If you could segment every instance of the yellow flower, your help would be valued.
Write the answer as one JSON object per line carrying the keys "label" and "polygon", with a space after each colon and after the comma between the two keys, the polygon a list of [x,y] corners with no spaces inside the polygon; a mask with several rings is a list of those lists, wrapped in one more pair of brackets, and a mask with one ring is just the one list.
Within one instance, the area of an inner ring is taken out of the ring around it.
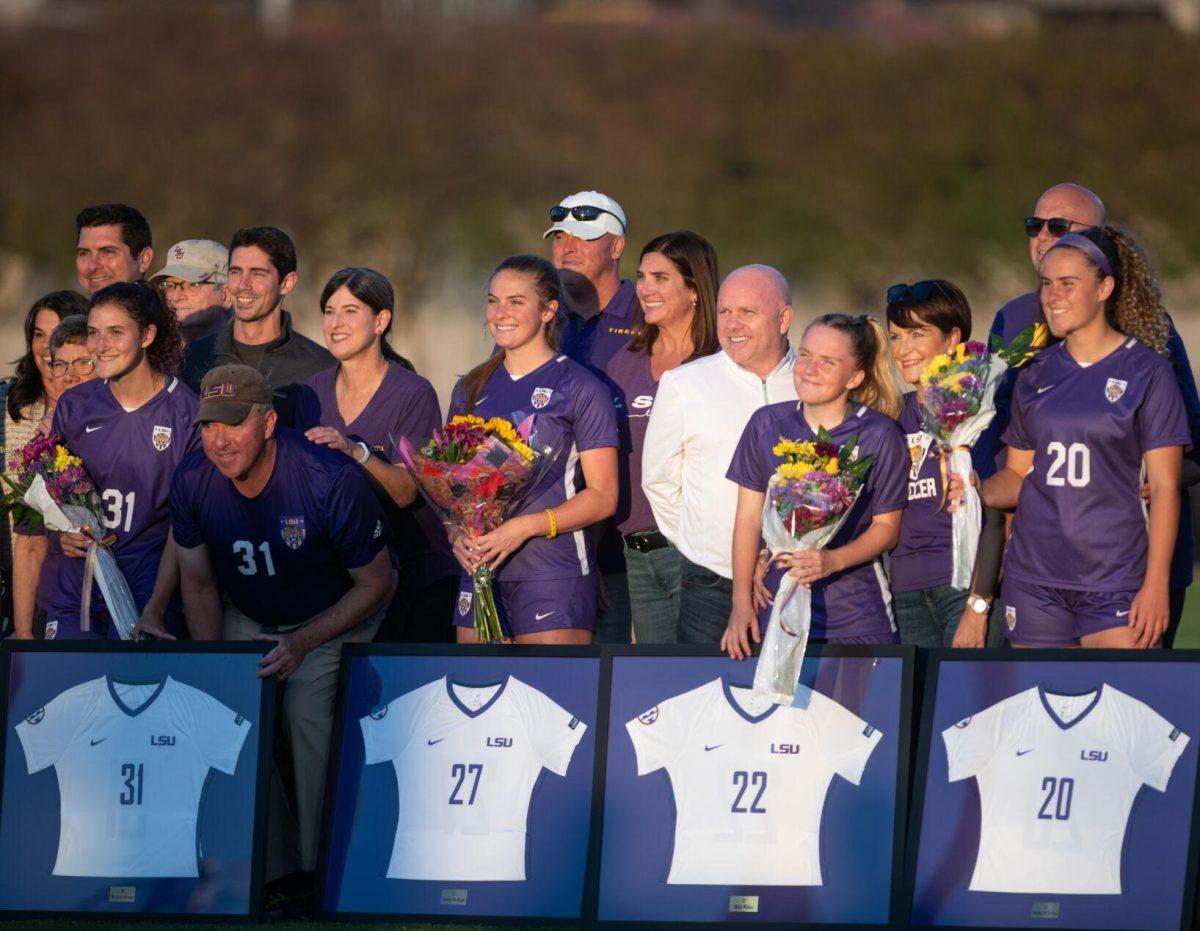
{"label": "yellow flower", "polygon": [[947,354],[940,354],[931,359],[921,373],[919,381],[922,386],[926,386],[937,383],[938,377],[944,369],[950,366],[951,360]]}
{"label": "yellow flower", "polygon": [[450,424],[463,424],[479,426],[484,426],[485,422],[482,418],[471,414],[457,415],[451,419]]}
{"label": "yellow flower", "polygon": [[831,475],[836,475],[840,469],[838,457],[834,456],[829,460],[825,466],[824,471]]}
{"label": "yellow flower", "polygon": [[1037,323],[1034,327],[1034,331],[1030,345],[1033,348],[1041,348],[1045,346],[1048,338],[1048,329],[1046,325],[1042,323]]}
{"label": "yellow flower", "polygon": [[77,457],[71,455],[67,449],[61,445],[56,445],[55,450],[55,457],[52,470],[56,473],[60,473],[73,466],[82,466],[82,460]]}
{"label": "yellow flower", "polygon": [[812,457],[815,453],[814,444],[810,441],[799,441],[786,439],[781,437],[779,441],[772,449],[774,455],[780,457],[799,458]]}
{"label": "yellow flower", "polygon": [[802,479],[808,472],[812,471],[809,463],[804,464],[785,462],[777,467],[776,472],[783,480],[791,480]]}

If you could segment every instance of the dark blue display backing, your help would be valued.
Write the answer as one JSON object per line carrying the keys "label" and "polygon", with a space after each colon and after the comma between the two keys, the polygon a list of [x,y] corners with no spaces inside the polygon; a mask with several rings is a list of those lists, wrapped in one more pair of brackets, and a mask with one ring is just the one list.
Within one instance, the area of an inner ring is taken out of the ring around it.
{"label": "dark blue display backing", "polygon": [[[913,925],[1109,929],[1174,931],[1180,927],[1190,828],[1192,824],[1200,721],[1200,680],[1195,662],[1047,662],[946,660],[939,662],[927,773],[916,776],[925,786],[912,915]],[[1023,690],[1040,685],[1051,691],[1079,692],[1095,688],[1104,682],[1143,702],[1192,738],[1174,769],[1165,794],[1144,785],[1135,799],[1128,823],[1122,857],[1122,895],[1067,895],[968,892],[978,848],[980,816],[979,790],[974,778],[948,783],[945,746],[940,735],[945,728]],[[1035,911],[1055,912],[1058,918],[1033,917]]]}
{"label": "dark blue display backing", "polygon": [[[581,914],[590,829],[600,665],[599,658],[444,655],[348,655],[348,684],[344,702],[343,735],[333,799],[322,907],[328,913],[460,916],[578,918]],[[588,725],[563,778],[543,770],[530,802],[527,844],[527,879],[519,882],[439,882],[386,879],[397,822],[397,783],[394,767],[388,764],[364,766],[364,747],[358,721],[377,706],[447,674],[456,682],[472,685],[494,683],[512,675],[546,695]],[[444,891],[466,890],[464,905],[443,904]]]}
{"label": "dark blue display backing", "polygon": [[[10,654],[0,830],[0,910],[27,911],[247,916],[250,906],[259,738],[261,686],[256,676],[260,654],[256,652],[55,652],[15,651]],[[30,776],[15,725],[67,689],[107,674],[118,680],[143,681],[167,675],[203,691],[252,721],[233,776],[211,769],[200,805],[197,831],[202,851],[199,878],[60,877],[52,875],[59,840],[60,800],[57,775],[53,765]],[[134,887],[134,902],[110,902],[110,888]]]}
{"label": "dark blue display backing", "polygon": [[[724,675],[735,685],[751,685],[755,666],[721,657],[613,656],[598,918],[602,921],[735,922],[886,924],[889,919],[893,881],[898,764],[910,734],[901,732],[904,664],[902,658],[807,657],[800,682],[834,699],[884,733],[857,787],[836,775],[827,793],[821,824],[821,862],[824,885],[808,887],[667,885],[666,879],[670,864],[675,824],[673,794],[665,770],[638,777],[634,750],[624,724],[656,704]],[[758,896],[757,913],[730,913],[730,896]]]}

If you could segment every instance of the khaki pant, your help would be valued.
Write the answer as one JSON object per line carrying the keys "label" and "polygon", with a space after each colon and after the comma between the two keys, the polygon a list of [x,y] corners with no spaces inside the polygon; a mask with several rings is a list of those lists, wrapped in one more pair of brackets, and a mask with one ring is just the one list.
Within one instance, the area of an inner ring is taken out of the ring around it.
{"label": "khaki pant", "polygon": [[[371,642],[383,617],[382,611],[349,631],[321,645],[307,654],[295,672],[283,682],[281,690],[282,736],[290,754],[291,769],[294,776],[294,816],[285,801],[279,770],[281,760],[276,756],[269,803],[268,828],[267,879],[277,878],[295,869],[316,870],[323,803],[342,643]],[[303,625],[288,625],[272,628],[259,625],[226,601],[223,616],[224,639],[245,642],[260,633],[286,633]],[[297,827],[299,862],[295,857]]]}

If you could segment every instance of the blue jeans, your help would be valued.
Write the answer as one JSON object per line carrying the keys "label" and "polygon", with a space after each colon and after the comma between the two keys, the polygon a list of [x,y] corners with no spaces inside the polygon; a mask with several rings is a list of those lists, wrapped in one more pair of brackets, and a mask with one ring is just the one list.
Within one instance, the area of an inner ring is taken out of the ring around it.
{"label": "blue jeans", "polygon": [[[966,606],[969,590],[958,590],[946,585],[906,592],[893,592],[894,613],[901,643],[926,648],[951,647],[958,623]],[[987,647],[1003,646],[1004,636],[1000,599],[996,598],[989,616],[985,641]]]}
{"label": "blue jeans", "polygon": [[732,607],[732,581],[682,557],[682,571],[679,608],[679,643],[718,644],[727,627]]}
{"label": "blue jeans", "polygon": [[626,547],[625,552],[629,597],[633,628],[637,644],[650,643],[665,644],[678,642],[679,613],[683,558],[674,546],[666,546],[646,553]]}
{"label": "blue jeans", "polygon": [[631,640],[631,610],[628,585],[625,572],[604,572],[602,578],[606,603],[603,609],[597,611],[596,643],[629,644]]}

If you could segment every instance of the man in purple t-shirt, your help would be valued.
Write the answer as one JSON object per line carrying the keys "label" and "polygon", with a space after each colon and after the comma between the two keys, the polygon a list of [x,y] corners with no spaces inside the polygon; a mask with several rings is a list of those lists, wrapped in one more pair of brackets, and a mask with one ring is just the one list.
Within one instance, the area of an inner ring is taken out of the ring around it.
{"label": "man in purple t-shirt", "polygon": [[[564,198],[550,210],[551,226],[543,235],[551,240],[551,260],[559,271],[564,299],[558,318],[562,352],[587,368],[610,388],[614,387],[606,372],[611,358],[628,343],[638,324],[636,291],[632,283],[619,277],[619,263],[626,245],[626,216],[618,202],[598,191],[582,191]],[[631,619],[621,538],[610,521],[599,535],[597,557],[603,581],[604,595],[597,633],[598,642],[629,643],[631,638]]]}
{"label": "man in purple t-shirt", "polygon": [[[203,447],[186,457],[175,473],[170,496],[170,517],[179,552],[182,590],[189,631],[194,639],[260,640],[274,644],[260,662],[259,677],[275,676],[286,683],[282,696],[286,737],[291,749],[300,842],[298,869],[315,871],[323,796],[341,644],[371,641],[394,590],[394,575],[385,544],[388,532],[380,505],[357,465],[339,452],[308,442],[301,433],[278,427],[270,385],[257,370],[240,364],[211,369],[202,382],[198,415]],[[280,877],[297,863],[268,863],[268,873]],[[221,589],[229,602],[222,608]]]}

